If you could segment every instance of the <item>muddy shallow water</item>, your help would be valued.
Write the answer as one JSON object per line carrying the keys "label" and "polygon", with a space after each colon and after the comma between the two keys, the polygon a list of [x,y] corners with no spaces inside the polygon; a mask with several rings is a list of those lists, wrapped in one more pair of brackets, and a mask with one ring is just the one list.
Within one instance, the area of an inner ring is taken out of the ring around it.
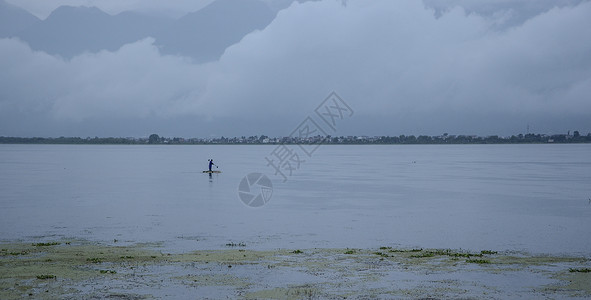
{"label": "muddy shallow water", "polygon": [[84,241],[63,241],[38,244],[2,244],[0,251],[0,299],[39,298],[114,298],[133,299],[156,298],[228,298],[276,299],[329,298],[333,299],[374,297],[387,298],[459,298],[490,299],[524,297],[535,298],[557,297],[584,298],[591,296],[591,260],[581,257],[535,256],[522,253],[498,253],[488,250],[479,252],[445,249],[402,249],[383,246],[377,249],[307,249],[262,251],[249,249],[245,246],[230,246],[223,250],[201,250],[184,253],[167,253],[158,245],[110,246]]}

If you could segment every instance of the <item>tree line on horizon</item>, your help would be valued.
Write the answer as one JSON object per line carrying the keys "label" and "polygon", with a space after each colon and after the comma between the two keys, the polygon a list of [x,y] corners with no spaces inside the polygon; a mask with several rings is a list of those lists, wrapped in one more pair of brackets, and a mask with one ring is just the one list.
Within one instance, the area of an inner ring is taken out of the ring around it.
{"label": "tree line on horizon", "polygon": [[0,144],[112,144],[135,145],[147,144],[151,145],[174,144],[199,145],[216,144],[315,144],[319,143],[326,144],[452,144],[505,144],[550,143],[591,143],[591,133],[582,136],[577,130],[572,133],[551,135],[539,134],[521,134],[504,137],[496,135],[487,136],[465,135],[450,135],[446,133],[440,136],[414,135],[386,136],[342,136],[338,137],[326,136],[317,136],[305,138],[287,137],[272,138],[265,135],[257,136],[243,137],[197,138],[174,138],[162,137],[156,134],[151,134],[148,138],[96,137],[92,138],[70,137],[47,138],[39,137],[8,137],[0,136]]}

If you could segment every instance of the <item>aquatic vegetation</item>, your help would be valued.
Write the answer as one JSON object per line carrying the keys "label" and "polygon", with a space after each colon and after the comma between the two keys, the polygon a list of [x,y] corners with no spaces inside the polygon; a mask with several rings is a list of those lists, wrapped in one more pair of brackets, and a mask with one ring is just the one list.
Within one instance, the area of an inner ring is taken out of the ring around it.
{"label": "aquatic vegetation", "polygon": [[312,299],[317,297],[318,291],[318,290],[312,287],[304,286],[300,286],[302,287],[294,287],[289,290],[286,294],[289,296],[295,296],[296,298],[305,299]]}
{"label": "aquatic vegetation", "polygon": [[[500,254],[489,257],[479,251],[474,253],[459,249],[365,249],[361,248],[252,250],[247,248],[208,250],[197,250],[185,253],[162,253],[160,249],[149,249],[144,245],[120,246],[80,241],[71,246],[44,248],[29,244],[0,244],[0,253],[6,253],[0,259],[3,265],[0,269],[0,299],[20,299],[25,294],[37,299],[82,298],[148,298],[161,287],[161,282],[180,288],[194,288],[213,287],[227,298],[282,299],[406,298],[419,299],[427,294],[441,299],[466,298],[484,293],[505,298],[517,295],[524,289],[533,298],[566,298],[574,293],[582,298],[591,296],[589,258],[522,254],[515,256]],[[314,278],[294,285],[288,280],[260,280],[260,274],[274,279],[276,267],[284,277],[296,274],[313,274]],[[507,293],[500,292],[494,279],[515,276],[528,276],[524,284],[515,281]],[[399,288],[391,288],[391,277],[386,276],[390,272],[413,273],[412,277]],[[134,275],[134,283],[146,288],[146,292],[140,295],[125,289],[128,276]],[[438,280],[439,274],[454,272],[457,280]],[[26,251],[27,256],[8,256],[10,252],[20,253]],[[478,280],[473,278],[493,278],[492,282]],[[428,281],[429,285],[415,287]],[[99,287],[89,292],[91,286]],[[122,292],[113,293],[112,288]]]}
{"label": "aquatic vegetation", "polygon": [[383,257],[387,257],[385,258],[389,257],[389,255],[381,252],[374,252],[373,254]]}
{"label": "aquatic vegetation", "polygon": [[432,254],[438,255],[442,255],[453,256],[453,254],[451,250],[449,249],[437,249],[430,252],[434,253]]}
{"label": "aquatic vegetation", "polygon": [[481,253],[476,253],[460,252],[456,252],[450,249],[438,249],[433,252],[437,255],[444,255],[452,257],[463,257],[467,258],[472,257],[481,257],[484,255]]}
{"label": "aquatic vegetation", "polygon": [[474,257],[482,257],[483,255],[483,254],[465,253],[449,253],[448,256],[453,257],[463,257],[467,258]]}
{"label": "aquatic vegetation", "polygon": [[419,249],[393,249],[389,250],[389,252],[398,253],[415,252],[420,252],[424,250],[421,248]]}
{"label": "aquatic vegetation", "polygon": [[499,253],[496,251],[487,250],[483,250],[482,249],[481,254],[486,255],[491,255]]}
{"label": "aquatic vegetation", "polygon": [[409,257],[418,258],[426,257],[443,256],[448,256],[452,258],[463,258],[478,257],[482,257],[484,253],[474,253],[454,251],[450,249],[442,249],[428,250],[424,251],[423,249],[411,249],[413,250],[395,251],[397,252],[423,252],[421,253],[412,255]]}
{"label": "aquatic vegetation", "polygon": [[96,258],[87,258],[86,261],[88,262],[95,263],[99,264],[97,263],[101,263],[104,261],[100,258],[94,257]]}
{"label": "aquatic vegetation", "polygon": [[49,242],[47,243],[34,243],[31,245],[38,247],[43,247],[50,246],[59,245],[62,243],[56,242]]}
{"label": "aquatic vegetation", "polygon": [[392,247],[383,246],[378,249],[382,250],[385,250],[392,249]]}
{"label": "aquatic vegetation", "polygon": [[409,256],[412,258],[419,258],[434,257],[436,253],[432,252],[426,252],[424,253],[416,254]]}
{"label": "aquatic vegetation", "polygon": [[245,295],[245,299],[317,299],[322,298],[320,291],[316,288],[310,285],[304,285],[302,286],[278,287],[271,289],[265,289],[257,291],[251,292]]}
{"label": "aquatic vegetation", "polygon": [[589,273],[591,272],[591,268],[583,268],[577,269],[579,268],[569,268],[569,272],[574,273]]}
{"label": "aquatic vegetation", "polygon": [[490,261],[489,260],[479,259],[469,259],[465,261],[468,263],[485,264],[490,264]]}

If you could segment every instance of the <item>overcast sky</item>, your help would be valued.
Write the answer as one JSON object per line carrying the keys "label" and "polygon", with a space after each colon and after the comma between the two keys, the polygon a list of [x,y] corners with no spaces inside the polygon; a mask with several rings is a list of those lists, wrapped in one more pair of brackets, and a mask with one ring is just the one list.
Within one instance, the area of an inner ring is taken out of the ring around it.
{"label": "overcast sky", "polygon": [[[392,0],[326,0],[293,4],[280,12],[273,22],[263,30],[253,32],[228,48],[219,60],[198,64],[185,57],[161,54],[153,39],[148,37],[111,52],[85,53],[68,60],[31,50],[27,44],[17,39],[0,38],[0,136],[146,136],[152,132],[167,136],[198,137],[202,136],[287,135],[333,90],[355,110],[354,116],[340,123],[336,135],[465,134],[524,134],[529,124],[530,131],[542,133],[591,132],[591,2],[530,0],[449,1],[445,7],[436,1]],[[60,4],[96,5],[111,14],[125,10],[160,11],[176,16],[195,10],[212,1],[104,0],[96,1],[9,0],[42,18]]]}

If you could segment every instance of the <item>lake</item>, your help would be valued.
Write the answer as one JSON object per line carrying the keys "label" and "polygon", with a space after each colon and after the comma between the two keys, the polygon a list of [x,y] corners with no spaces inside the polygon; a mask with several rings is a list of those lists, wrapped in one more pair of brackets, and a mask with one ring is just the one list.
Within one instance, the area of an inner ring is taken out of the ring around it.
{"label": "lake", "polygon": [[[0,241],[40,241],[66,239],[80,239],[113,244],[153,243],[173,252],[202,249],[220,249],[231,243],[243,243],[254,249],[364,248],[384,246],[513,251],[555,254],[591,255],[591,144],[550,145],[322,145],[310,156],[301,156],[299,165],[285,181],[267,162],[278,146],[205,145],[201,146],[38,145],[0,145]],[[266,205],[256,208],[245,205],[238,194],[239,184],[246,175],[254,172],[265,174],[273,183],[272,196]],[[209,158],[213,158],[222,174],[203,174]]]}

